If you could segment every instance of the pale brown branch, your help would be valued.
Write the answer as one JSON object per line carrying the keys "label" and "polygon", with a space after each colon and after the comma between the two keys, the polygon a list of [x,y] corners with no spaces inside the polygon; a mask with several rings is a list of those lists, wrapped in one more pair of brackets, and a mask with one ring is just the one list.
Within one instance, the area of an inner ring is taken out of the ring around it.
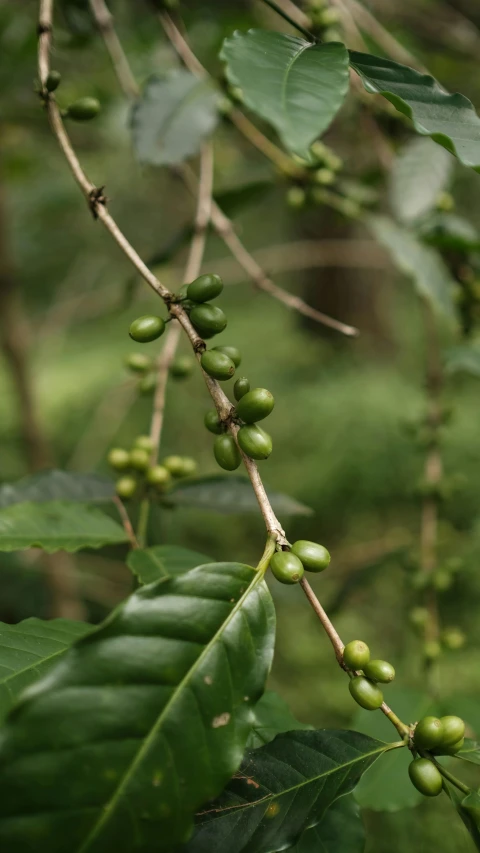
{"label": "pale brown branch", "polygon": [[136,538],[134,530],[127,512],[122,502],[118,496],[114,496],[113,500],[116,506],[122,522],[122,524],[128,537],[132,549],[136,549],[139,548],[139,544]]}
{"label": "pale brown branch", "polygon": [[[177,319],[189,338],[198,361],[206,343],[198,335],[181,305],[172,301],[175,297],[157,278],[148,268],[108,212],[105,198],[88,180],[75,153],[64,126],[55,98],[47,92],[45,84],[50,68],[50,55],[52,35],[53,0],[40,0],[38,69],[42,92],[51,126],[74,177],[90,205],[92,212],[102,222],[123,252],[144,279],[163,300],[169,309],[171,316]],[[257,470],[256,464],[242,454],[246,469],[252,483],[267,530],[281,545],[286,542],[284,532],[271,506]],[[203,377],[220,417],[227,421],[232,410],[232,405],[219,383],[202,370]],[[235,437],[238,430],[233,423],[229,422],[229,429]]]}
{"label": "pale brown branch", "polygon": [[386,53],[395,61],[410,66],[423,73],[429,73],[416,57],[393,36],[388,31],[374,16],[366,7],[356,0],[346,0],[347,5],[350,7],[353,16],[357,21],[361,29],[368,33]]}
{"label": "pale brown branch", "polygon": [[130,99],[135,99],[139,94],[139,88],[131,70],[130,66],[114,27],[112,16],[104,0],[89,0],[91,10],[94,16],[97,26],[106,46],[111,58],[115,73],[126,96]]}

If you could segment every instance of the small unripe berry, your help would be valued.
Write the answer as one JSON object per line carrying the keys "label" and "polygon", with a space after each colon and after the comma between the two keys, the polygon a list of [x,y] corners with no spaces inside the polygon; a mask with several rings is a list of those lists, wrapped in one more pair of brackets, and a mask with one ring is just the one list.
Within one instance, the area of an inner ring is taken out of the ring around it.
{"label": "small unripe berry", "polygon": [[235,372],[235,366],[232,360],[225,354],[211,350],[207,350],[202,353],[201,360],[201,365],[203,369],[207,374],[220,381],[225,381],[231,378]]}
{"label": "small unripe berry", "polygon": [[129,460],[130,466],[136,470],[140,471],[144,471],[148,468],[150,459],[150,453],[143,449],[139,447],[134,447],[131,451],[129,455]]}
{"label": "small unripe berry", "polygon": [[320,572],[326,569],[330,562],[330,555],[326,548],[320,544],[306,540],[298,540],[292,546],[291,550],[301,561],[306,570],[314,572]]}
{"label": "small unripe berry", "polygon": [[440,643],[435,640],[425,642],[424,649],[424,656],[429,660],[433,660],[437,658],[441,653],[441,648]]}
{"label": "small unripe berry", "polygon": [[442,716],[440,720],[442,728],[442,745],[449,747],[453,745],[464,737],[465,733],[465,724],[463,720],[457,716],[452,715]]}
{"label": "small unripe berry", "polygon": [[300,209],[305,206],[306,199],[306,195],[305,190],[301,187],[297,186],[293,186],[288,189],[286,195],[286,199],[288,206],[294,209]]}
{"label": "small unripe berry", "polygon": [[383,704],[383,694],[379,687],[373,682],[363,676],[356,676],[350,680],[349,685],[350,692],[355,701],[363,708],[367,710],[376,710]]}
{"label": "small unripe berry", "polygon": [[169,370],[172,377],[176,379],[182,379],[190,376],[194,368],[195,362],[189,355],[176,357],[171,364]]}
{"label": "small unripe berry", "polygon": [[231,435],[227,434],[217,435],[214,444],[214,455],[217,462],[222,469],[229,471],[237,470],[241,462],[241,457],[238,448],[234,439]]}
{"label": "small unripe berry", "polygon": [[410,623],[416,627],[420,628],[425,626],[428,620],[429,615],[427,609],[423,607],[415,607],[410,611],[409,615]]}
{"label": "small unripe berry", "polygon": [[101,108],[98,99],[91,97],[83,97],[70,105],[67,110],[66,115],[71,118],[77,121],[86,121],[95,118],[99,113]]}
{"label": "small unripe berry", "polygon": [[215,408],[211,410],[207,411],[204,417],[204,424],[207,429],[213,434],[220,435],[224,432],[224,427]]}
{"label": "small unripe berry", "polygon": [[126,476],[119,479],[116,484],[116,492],[119,497],[123,499],[128,499],[132,497],[135,493],[137,487],[137,483],[133,477]]}
{"label": "small unripe berry", "polygon": [[449,193],[444,191],[440,193],[437,197],[436,202],[436,208],[441,211],[446,212],[453,210],[455,206],[455,202],[453,196]]}
{"label": "small unripe berry", "polygon": [[110,466],[116,470],[124,470],[129,467],[130,463],[130,457],[129,453],[125,449],[119,448],[112,448],[108,454],[107,459]]}
{"label": "small unripe berry", "polygon": [[409,776],[415,788],[426,796],[436,796],[441,793],[443,786],[442,775],[432,762],[424,758],[417,758],[409,764]]}
{"label": "small unripe berry", "polygon": [[237,436],[239,445],[243,452],[252,459],[257,460],[267,459],[270,455],[272,451],[272,440],[269,434],[256,424],[250,424],[241,427],[238,432]]}
{"label": "small unripe berry", "polygon": [[238,402],[250,389],[250,383],[248,379],[244,377],[239,377],[236,381],[234,385],[234,397]]}
{"label": "small unripe berry", "polygon": [[134,444],[135,448],[140,448],[150,453],[154,449],[155,443],[149,435],[140,435],[135,438]]}
{"label": "small unripe berry", "polygon": [[458,628],[448,628],[443,631],[442,636],[442,642],[448,649],[453,650],[457,650],[463,647],[466,641],[466,637],[464,633]]}
{"label": "small unripe berry", "polygon": [[161,489],[169,485],[171,478],[170,472],[162,465],[156,465],[147,470],[146,476],[147,482],[151,485]]}
{"label": "small unripe berry", "polygon": [[52,92],[56,90],[60,84],[61,80],[61,73],[55,70],[50,70],[50,71],[45,82],[45,87],[48,92]]}
{"label": "small unripe berry", "polygon": [[249,424],[253,424],[267,417],[272,411],[274,407],[274,397],[267,389],[257,388],[249,391],[239,399],[236,409],[237,414],[240,419]]}
{"label": "small unripe berry", "polygon": [[350,670],[361,670],[370,661],[370,650],[366,643],[359,640],[355,640],[348,643],[345,647],[343,653],[343,662]]}
{"label": "small unripe berry", "polygon": [[161,317],[152,315],[143,315],[132,322],[129,329],[129,334],[131,338],[137,342],[144,343],[154,341],[162,335],[165,329],[165,322]]}
{"label": "small unripe berry", "polygon": [[389,662],[382,660],[370,660],[363,668],[364,674],[370,679],[376,682],[385,683],[390,683],[395,677],[395,669]]}
{"label": "small unripe berry", "polygon": [[341,16],[339,10],[333,7],[324,8],[321,12],[321,25],[325,27],[331,26],[340,22]]}
{"label": "small unripe berry", "polygon": [[186,476],[185,469],[185,459],[187,458],[177,455],[172,455],[167,457],[162,461],[162,465],[169,471],[172,476],[178,478]]}
{"label": "small unripe berry", "polygon": [[190,312],[190,320],[197,331],[205,337],[217,334],[223,331],[227,324],[227,319],[221,308],[207,304],[196,305]]}
{"label": "small unripe berry", "polygon": [[186,293],[188,298],[193,301],[199,303],[205,303],[219,296],[223,289],[223,283],[221,278],[215,274],[205,274],[200,276],[194,281],[187,286]]}
{"label": "small unripe berry", "polygon": [[443,743],[443,728],[441,720],[434,716],[426,716],[419,721],[415,729],[413,739],[416,746],[420,749],[431,750]]}
{"label": "small unripe berry", "polygon": [[152,394],[155,390],[157,383],[157,376],[153,373],[149,373],[141,379],[138,385],[138,388],[141,394],[144,395]]}
{"label": "small unripe berry", "polygon": [[270,561],[270,567],[275,578],[285,584],[293,584],[298,582],[302,577],[304,573],[304,569],[300,560],[293,553],[286,551],[279,551],[274,554]]}
{"label": "small unripe berry", "polygon": [[330,169],[326,168],[321,168],[315,171],[315,182],[321,185],[326,186],[333,184],[335,181],[335,176],[334,172]]}
{"label": "small unripe berry", "polygon": [[132,353],[126,357],[125,365],[133,372],[144,373],[152,368],[153,362],[151,358],[145,354],[141,353]]}
{"label": "small unripe berry", "polygon": [[240,350],[238,348],[231,346],[218,346],[211,348],[215,351],[221,352],[229,357],[233,362],[236,368],[240,365],[242,358]]}
{"label": "small unripe berry", "polygon": [[188,477],[193,476],[196,472],[198,467],[197,463],[193,458],[189,457],[182,457],[183,467],[181,477]]}
{"label": "small unripe berry", "polygon": [[462,737],[461,739],[454,744],[450,746],[446,746],[435,751],[436,754],[454,755],[462,749],[466,740]]}
{"label": "small unripe berry", "polygon": [[445,570],[441,569],[434,573],[433,584],[435,588],[439,591],[447,591],[451,586],[453,582],[452,574]]}

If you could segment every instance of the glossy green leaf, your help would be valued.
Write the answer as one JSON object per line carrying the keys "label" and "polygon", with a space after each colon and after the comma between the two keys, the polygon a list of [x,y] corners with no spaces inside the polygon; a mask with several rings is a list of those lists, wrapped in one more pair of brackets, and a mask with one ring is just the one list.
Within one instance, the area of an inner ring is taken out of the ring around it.
{"label": "glossy green leaf", "polygon": [[178,546],[161,545],[145,549],[136,549],[129,552],[127,559],[128,566],[142,584],[148,584],[164,578],[182,574],[202,564],[213,562],[210,557],[195,551]]}
{"label": "glossy green leaf", "polygon": [[0,488],[0,508],[14,504],[28,501],[35,502],[46,502],[60,500],[72,502],[102,502],[112,500],[115,494],[115,483],[108,478],[95,474],[86,474],[67,472],[59,470],[51,470],[28,476],[16,482],[4,484]]}
{"label": "glossy green leaf", "polygon": [[457,156],[463,164],[480,171],[480,121],[471,102],[460,93],[448,94],[432,76],[422,74],[404,65],[373,55],[350,51],[350,65],[360,76],[366,90],[370,93],[380,93],[393,104],[396,109],[411,119],[417,132],[422,135],[431,136],[433,140]]}
{"label": "glossy green leaf", "polygon": [[227,64],[226,72],[230,83],[241,88],[245,104],[276,129],[286,147],[301,157],[308,159],[310,146],[328,127],[343,103],[349,84],[348,54],[344,45],[339,43],[313,44],[300,38],[269,31],[251,30],[246,33],[236,32],[224,41],[221,56]]}
{"label": "glossy green leaf", "polygon": [[454,283],[447,268],[435,250],[421,243],[415,235],[383,216],[370,216],[367,222],[378,242],[388,250],[394,263],[399,270],[411,279],[419,295],[427,300],[431,305],[433,309],[450,319],[455,318],[455,308],[453,299]]}
{"label": "glossy green leaf", "polygon": [[480,851],[480,793],[476,791],[471,792],[466,797],[452,786],[448,785],[447,787],[450,798],[455,806],[460,817],[467,829],[474,843],[477,850]]}
{"label": "glossy green leaf", "polygon": [[296,730],[310,730],[314,728],[310,725],[300,722],[294,716],[285,700],[278,694],[273,691],[266,691],[254,709],[254,720],[247,745],[250,748],[257,748],[273,740],[280,733]]}
{"label": "glossy green leaf", "polygon": [[[408,767],[411,760],[411,753],[406,749],[399,749],[389,752],[363,776],[354,793],[355,799],[361,807],[379,811],[397,811],[404,808],[410,808],[421,802],[422,796],[413,786],[408,775]],[[389,685],[387,701],[405,723],[413,723],[428,713],[435,713],[436,709],[426,695],[411,689]],[[379,712],[375,713],[360,709],[354,717],[354,727],[363,733],[387,739],[395,735],[395,730],[387,718]]]}
{"label": "glossy green leaf", "polygon": [[46,621],[35,618],[29,618],[15,625],[0,623],[0,722],[2,722],[22,690],[40,678],[62,657],[73,642],[92,630],[92,626],[83,623],[65,619],[57,619]]}
{"label": "glossy green leaf", "polygon": [[[187,482],[179,481],[168,494],[168,501],[175,505],[210,510],[226,514],[237,514],[255,512],[259,512],[258,504],[250,481],[245,477],[233,475],[229,476],[216,475],[191,479]],[[275,512],[285,515],[311,515],[313,510],[289,496],[267,489],[270,502]]]}
{"label": "glossy green leaf", "polygon": [[219,96],[218,92],[209,81],[199,79],[185,69],[179,69],[162,76],[152,77],[147,83],[141,97],[133,107],[131,121],[134,150],[140,162],[152,165],[175,165],[198,153],[202,143],[214,130],[218,121],[217,105]]}
{"label": "glossy green leaf", "polygon": [[220,791],[239,766],[249,732],[252,708],[260,696],[272,661],[275,619],[273,605],[261,572],[235,562],[204,565],[186,574],[140,588],[98,629],[73,646],[53,670],[25,694],[5,726],[0,747],[0,849],[26,853],[38,848],[39,839],[48,839],[48,853],[133,853],[164,853],[188,838],[195,811]]}
{"label": "glossy green leaf", "polygon": [[480,742],[473,740],[469,738],[465,738],[464,745],[455,755],[456,759],[461,759],[474,764],[480,765]]}
{"label": "glossy green leaf", "polygon": [[105,545],[125,542],[128,538],[122,526],[99,510],[85,504],[68,503],[61,501],[52,501],[43,503],[17,503],[0,510],[0,551],[20,550],[32,547],[38,547],[50,553],[61,550],[74,552],[84,548],[99,548]]}
{"label": "glossy green leaf", "polygon": [[400,151],[394,163],[390,176],[390,199],[393,212],[399,221],[406,224],[413,222],[433,209],[439,194],[448,184],[452,174],[454,161],[448,151],[437,145],[430,139],[417,137],[409,141]]}
{"label": "glossy green leaf", "polygon": [[348,795],[340,798],[331,805],[318,825],[304,832],[295,846],[289,848],[290,853],[363,853],[365,846],[365,831],[358,806],[355,801],[353,795]]}
{"label": "glossy green leaf", "polygon": [[446,372],[452,375],[462,373],[466,373],[476,377],[480,377],[480,346],[464,344],[449,348],[445,353],[444,359]]}
{"label": "glossy green leaf", "polygon": [[315,731],[296,731],[278,735],[274,740],[259,749],[247,751],[240,769],[219,798],[199,814],[197,830],[187,848],[188,853],[260,853],[272,853],[290,846],[296,842],[304,830],[319,823],[334,801],[352,790],[363,773],[389,747],[384,743],[352,731],[319,730]]}

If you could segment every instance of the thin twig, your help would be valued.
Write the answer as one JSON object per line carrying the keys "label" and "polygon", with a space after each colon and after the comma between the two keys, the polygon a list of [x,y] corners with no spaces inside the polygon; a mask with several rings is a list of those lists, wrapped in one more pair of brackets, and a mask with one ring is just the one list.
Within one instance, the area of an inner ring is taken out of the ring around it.
{"label": "thin twig", "polygon": [[125,94],[128,98],[133,99],[137,97],[139,93],[139,88],[132,72],[128,61],[114,27],[112,16],[104,0],[89,0],[90,6],[100,33],[111,58],[116,75]]}
{"label": "thin twig", "polygon": [[313,42],[317,41],[316,37],[298,20],[298,15],[296,19],[288,14],[287,10],[278,5],[274,0],[263,0],[263,2],[291,25],[295,29],[302,33],[309,41]]}
{"label": "thin twig", "polygon": [[353,16],[358,21],[360,28],[369,34],[385,52],[388,55],[394,60],[400,63],[408,65],[423,73],[429,73],[428,71],[411,52],[406,49],[395,37],[391,35],[366,7],[356,0],[346,0],[347,4],[351,8]]}
{"label": "thin twig", "polygon": [[120,516],[122,524],[129,539],[132,549],[138,549],[139,545],[134,530],[127,512],[122,502],[118,496],[114,496],[113,500],[116,506]]}

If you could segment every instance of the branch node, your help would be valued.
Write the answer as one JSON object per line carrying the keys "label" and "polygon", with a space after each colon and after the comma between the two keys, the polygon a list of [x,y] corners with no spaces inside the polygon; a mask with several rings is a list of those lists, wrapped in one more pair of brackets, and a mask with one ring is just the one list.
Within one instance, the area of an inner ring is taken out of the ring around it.
{"label": "branch node", "polygon": [[49,23],[44,23],[40,21],[38,24],[37,29],[37,35],[40,36],[44,34],[49,33],[51,34],[53,32],[52,25]]}
{"label": "branch node", "polygon": [[104,192],[105,188],[104,185],[99,187],[94,187],[89,193],[88,197],[88,201],[91,212],[94,219],[98,219],[98,205],[102,204],[104,207],[107,203],[107,198]]}

